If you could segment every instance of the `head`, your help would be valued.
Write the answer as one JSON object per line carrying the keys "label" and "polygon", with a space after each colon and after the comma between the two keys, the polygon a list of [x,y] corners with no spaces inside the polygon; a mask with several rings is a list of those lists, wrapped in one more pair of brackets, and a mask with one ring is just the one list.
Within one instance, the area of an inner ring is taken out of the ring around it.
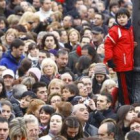
{"label": "head", "polygon": [[110,93],[111,94],[113,90],[117,85],[115,81],[111,79],[108,79],[104,81],[102,87],[100,91],[102,94],[103,92]]}
{"label": "head", "polygon": [[4,70],[2,74],[2,78],[3,78],[6,89],[8,88],[12,88],[13,83],[14,81],[14,77],[15,77],[14,73],[11,69],[8,69]]}
{"label": "head", "polygon": [[[91,31],[88,33],[86,30],[84,34],[86,34],[84,37],[83,35],[80,42],[81,46],[81,47],[87,44],[90,44],[91,40],[90,36],[91,38],[91,34],[90,33]],[[88,35],[89,33],[90,35]]]}
{"label": "head", "polygon": [[82,78],[81,76],[80,82],[81,80],[84,84],[86,88],[88,93],[92,93],[92,82],[91,78],[87,76],[83,76]]}
{"label": "head", "polygon": [[7,100],[1,100],[0,104],[1,103],[2,112],[1,113],[2,117],[6,118],[9,122],[10,118],[12,115],[13,108],[11,102]]}
{"label": "head", "polygon": [[59,50],[57,53],[56,62],[59,69],[64,68],[67,66],[68,62],[68,52],[65,50]]}
{"label": "head", "polygon": [[120,8],[116,14],[115,18],[116,18],[117,23],[122,26],[125,26],[127,24],[130,17],[130,13],[129,12],[126,8]]}
{"label": "head", "polygon": [[23,41],[19,39],[15,39],[11,44],[10,47],[11,53],[14,57],[18,59],[23,55],[24,49],[24,45],[25,45]]}
{"label": "head", "polygon": [[49,11],[51,8],[51,0],[40,0],[41,6],[41,8],[45,11]]}
{"label": "head", "polygon": [[36,99],[38,97],[35,95],[36,94],[31,91],[27,91],[23,92],[23,94],[21,96],[20,103],[20,107],[24,109],[27,109],[29,107],[30,103],[32,100],[32,99]]}
{"label": "head", "polygon": [[116,124],[115,121],[107,121],[109,122],[105,122],[101,124],[98,130],[98,135],[100,139],[101,137],[101,140],[109,140],[107,139],[111,140],[114,140],[115,138],[115,136],[117,132]]}
{"label": "head", "polygon": [[70,28],[73,24],[73,17],[69,15],[68,15],[64,17],[63,20],[63,26],[65,29]]}
{"label": "head", "polygon": [[27,113],[24,117],[24,119],[26,126],[27,135],[27,139],[33,140],[37,140],[39,137],[39,126],[38,119],[33,115],[27,115]]}
{"label": "head", "polygon": [[51,115],[55,112],[55,110],[52,106],[48,105],[45,105],[41,107],[39,113],[39,121],[41,124],[41,125],[45,126],[49,124],[50,119]]}
{"label": "head", "polygon": [[94,20],[95,20],[94,24],[97,26],[102,26],[103,24],[104,19],[104,15],[101,13],[96,13],[95,16]]}
{"label": "head", "polygon": [[45,105],[45,102],[39,99],[34,99],[34,101],[33,99],[31,103],[30,101],[30,104],[28,108],[26,113],[28,114],[32,114],[36,117],[39,118],[39,111],[42,106]]}
{"label": "head", "polygon": [[112,96],[111,94],[107,93],[104,93],[100,94],[97,98],[97,110],[101,111],[108,110],[111,106],[113,101]]}
{"label": "head", "polygon": [[56,107],[57,107],[56,112],[61,114],[65,117],[67,117],[71,115],[73,107],[71,103],[69,102],[62,102],[62,101],[58,103],[57,102]]}
{"label": "head", "polygon": [[9,132],[9,136],[11,140],[17,139],[21,140],[26,138],[27,136],[27,134],[25,122],[23,119],[24,118],[19,117],[14,119],[10,122],[9,126],[10,130]]}
{"label": "head", "polygon": [[129,140],[139,140],[140,138],[140,133],[136,131],[131,131],[126,135],[126,139]]}
{"label": "head", "polygon": [[63,116],[57,113],[56,113],[52,114],[52,115],[50,119],[50,125],[49,123],[50,127],[50,132],[55,135],[61,134],[60,133],[62,128],[63,122]]}
{"label": "head", "polygon": [[72,114],[80,120],[83,126],[88,120],[89,118],[89,113],[87,107],[83,104],[76,104],[78,105],[74,105]]}
{"label": "head", "polygon": [[2,98],[6,98],[6,90],[4,82],[2,78],[0,80],[0,97]]}
{"label": "head", "polygon": [[58,93],[54,93],[50,95],[48,99],[48,104],[52,105],[54,109],[55,108],[56,110],[57,106],[57,103],[60,103],[62,100],[62,96]]}
{"label": "head", "polygon": [[72,84],[73,82],[73,78],[71,74],[67,72],[61,75],[61,80],[64,81],[65,84]]}
{"label": "head", "polygon": [[7,140],[9,133],[9,127],[7,119],[1,116],[0,117],[0,131],[1,129],[0,134],[0,139]]}
{"label": "head", "polygon": [[52,93],[57,93],[61,94],[62,90],[63,85],[64,87],[64,82],[62,80],[55,78],[53,79],[52,79],[48,87],[48,91],[49,95],[54,94]]}
{"label": "head", "polygon": [[41,68],[42,74],[47,75],[49,77],[55,76],[58,72],[58,68],[55,62],[53,62],[55,61],[50,58],[46,58],[42,61],[41,66]]}
{"label": "head", "polygon": [[50,50],[54,48],[54,46],[57,50],[59,46],[58,41],[54,35],[52,34],[47,34],[45,35],[44,35],[42,39],[42,43],[41,43],[43,48],[45,49],[43,50]]}
{"label": "head", "polygon": [[140,118],[136,118],[132,119],[132,120],[130,124],[130,130],[132,131],[136,131],[140,133]]}
{"label": "head", "polygon": [[74,84],[67,84],[63,86],[62,91],[62,96],[64,101],[66,101],[71,97],[73,97],[79,95],[79,91],[78,87]]}
{"label": "head", "polygon": [[36,43],[31,43],[30,45],[29,43],[28,50],[28,51],[31,57],[38,57],[39,53],[39,48],[38,48]]}
{"label": "head", "polygon": [[32,90],[36,95],[38,98],[39,99],[45,101],[43,102],[47,102],[48,98],[48,93],[46,84],[43,82],[36,82],[34,85],[33,83]]}
{"label": "head", "polygon": [[66,118],[64,122],[62,127],[61,134],[67,138],[78,138],[76,139],[81,138],[83,137],[83,131],[82,126],[79,120],[78,119],[78,118],[70,116]]}
{"label": "head", "polygon": [[72,28],[72,30],[71,28],[68,32],[68,36],[69,42],[72,42],[70,43],[75,44],[80,41],[80,34],[77,30]]}

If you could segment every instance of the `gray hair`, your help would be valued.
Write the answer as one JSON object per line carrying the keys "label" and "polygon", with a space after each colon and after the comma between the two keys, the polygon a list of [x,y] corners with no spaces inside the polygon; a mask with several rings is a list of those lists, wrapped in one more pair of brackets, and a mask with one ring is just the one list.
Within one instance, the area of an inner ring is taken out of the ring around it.
{"label": "gray hair", "polygon": [[18,85],[14,85],[13,88],[13,96],[17,99],[21,99],[22,94],[26,91],[27,91],[27,87],[25,85],[21,84],[16,84]]}

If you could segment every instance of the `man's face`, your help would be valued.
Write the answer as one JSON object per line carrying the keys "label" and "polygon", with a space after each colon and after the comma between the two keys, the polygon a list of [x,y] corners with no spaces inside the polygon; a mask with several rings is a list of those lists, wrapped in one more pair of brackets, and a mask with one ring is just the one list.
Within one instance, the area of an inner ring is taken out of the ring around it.
{"label": "man's face", "polygon": [[90,38],[88,38],[84,37],[81,42],[81,46],[83,47],[85,45],[90,43]]}
{"label": "man's face", "polygon": [[79,95],[83,97],[87,97],[88,95],[87,89],[83,83],[78,83],[77,86],[79,90]]}
{"label": "man's face", "polygon": [[6,5],[6,1],[4,0],[0,0],[0,8],[1,8],[5,9]]}
{"label": "man's face", "polygon": [[8,123],[6,122],[2,123],[0,123],[0,140],[7,140],[7,138],[9,134],[9,130]]}
{"label": "man's face", "polygon": [[34,123],[28,123],[26,124],[27,132],[27,138],[30,140],[38,140],[39,131],[39,127],[38,124]]}
{"label": "man's face", "polygon": [[136,122],[132,123],[130,126],[130,130],[139,132],[140,134],[140,123]]}
{"label": "man's face", "polygon": [[94,19],[95,19],[94,25],[95,24],[97,26],[102,26],[103,22],[102,16],[98,14],[96,14]]}
{"label": "man's face", "polygon": [[39,87],[37,93],[36,92],[37,97],[45,102],[47,101],[48,97],[47,88],[45,87]]}
{"label": "man's face", "polygon": [[21,46],[18,48],[13,47],[13,49],[12,54],[13,54],[15,58],[20,58],[24,51],[24,46]]}
{"label": "man's face", "polygon": [[4,83],[6,87],[12,87],[12,86],[14,79],[13,77],[9,75],[6,75],[2,78],[4,79]]}
{"label": "man's face", "polygon": [[82,81],[84,84],[89,94],[90,93],[92,92],[92,82],[90,78],[83,78]]}
{"label": "man's face", "polygon": [[90,8],[89,10],[88,8],[88,19],[92,19],[93,21],[95,14],[95,13],[94,9]]}
{"label": "man's face", "polygon": [[51,8],[51,0],[44,0],[44,2],[42,6],[43,10],[45,11],[49,11]]}
{"label": "man's face", "polygon": [[72,25],[71,22],[71,17],[67,16],[65,18],[64,16],[63,22],[63,26],[66,28],[71,26]]}
{"label": "man's face", "polygon": [[72,128],[68,127],[67,130],[67,134],[69,138],[75,138],[79,131],[79,128]]}
{"label": "man's face", "polygon": [[42,60],[47,57],[46,53],[45,52],[43,53],[44,52],[39,52],[39,62],[41,65]]}
{"label": "man's face", "polygon": [[41,0],[33,0],[33,5],[35,8],[39,8],[41,6],[40,1]]}
{"label": "man's face", "polygon": [[68,54],[60,54],[56,60],[57,64],[59,68],[65,68],[67,66],[68,62]]}
{"label": "man's face", "polygon": [[63,83],[70,84],[73,82],[72,76],[70,74],[66,73],[61,76],[61,80],[65,82]]}
{"label": "man's face", "polygon": [[78,9],[81,5],[85,4],[83,2],[83,0],[79,1],[77,1],[75,5],[75,7]]}
{"label": "man's face", "polygon": [[45,45],[48,49],[52,49],[54,47],[55,43],[54,38],[52,36],[48,36],[45,41]]}
{"label": "man's face", "polygon": [[107,131],[107,124],[103,124],[99,127],[98,131],[98,135],[101,140],[108,140],[112,137],[111,136],[110,137]]}
{"label": "man's face", "polygon": [[99,95],[97,99],[97,110],[102,111],[103,110],[107,110],[111,105],[111,103],[107,101],[107,97],[105,96]]}
{"label": "man's face", "polygon": [[79,106],[76,112],[75,111],[75,115],[80,121],[85,122],[89,119],[89,113],[87,107],[83,104],[79,104]]}

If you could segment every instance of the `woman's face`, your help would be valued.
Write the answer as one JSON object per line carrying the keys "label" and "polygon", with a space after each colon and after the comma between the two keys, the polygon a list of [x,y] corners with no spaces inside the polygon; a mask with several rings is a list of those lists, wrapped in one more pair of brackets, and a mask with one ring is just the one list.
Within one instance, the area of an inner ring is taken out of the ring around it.
{"label": "woman's face", "polygon": [[3,105],[2,107],[2,111],[1,115],[8,120],[10,117],[12,113],[11,108],[7,105]]}
{"label": "woman's face", "polygon": [[96,74],[95,77],[98,83],[102,83],[104,81],[105,77],[105,75],[103,74]]}
{"label": "woman's face", "polygon": [[56,134],[60,133],[62,126],[62,117],[58,115],[53,115],[50,120],[50,131],[55,134]]}
{"label": "woman's face", "polygon": [[1,93],[3,89],[3,86],[0,82],[0,93]]}
{"label": "woman's face", "polygon": [[55,70],[53,65],[51,64],[47,64],[44,68],[43,70],[45,75],[49,76],[53,76]]}
{"label": "woman's face", "polygon": [[9,43],[14,42],[12,41],[16,38],[14,34],[12,33],[8,33],[6,36],[6,41]]}
{"label": "woman's face", "polygon": [[53,84],[55,85],[51,85],[50,90],[50,94],[56,93],[60,93],[61,95],[61,88],[59,84]]}
{"label": "woman's face", "polygon": [[51,105],[55,108],[56,108],[56,103],[58,103],[62,101],[61,97],[56,95],[57,96],[54,96],[52,97],[50,103],[51,101]]}
{"label": "woman's face", "polygon": [[132,110],[128,111],[128,113],[126,115],[125,120],[130,122],[131,120],[137,117],[137,115],[134,110]]}
{"label": "woman's face", "polygon": [[47,113],[43,110],[42,109],[39,115],[39,119],[41,124],[48,125],[48,123],[50,119],[50,114]]}
{"label": "woman's face", "polygon": [[2,19],[0,22],[0,30],[1,30],[5,29],[6,25],[4,21]]}
{"label": "woman's face", "polygon": [[74,31],[70,33],[72,34],[69,35],[69,39],[71,43],[76,43],[78,40],[78,34]]}

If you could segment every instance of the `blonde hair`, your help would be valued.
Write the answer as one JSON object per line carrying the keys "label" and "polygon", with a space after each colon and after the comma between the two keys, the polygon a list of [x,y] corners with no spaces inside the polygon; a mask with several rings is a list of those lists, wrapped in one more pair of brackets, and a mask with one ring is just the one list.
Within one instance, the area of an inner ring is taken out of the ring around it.
{"label": "blonde hair", "polygon": [[27,133],[25,123],[26,122],[22,119],[24,118],[19,117],[14,119],[10,122],[9,127],[10,128],[9,135],[11,140],[15,140],[15,136],[19,136],[19,134],[22,138],[26,138],[27,137]]}
{"label": "blonde hair", "polygon": [[104,81],[102,87],[100,91],[101,95],[103,93],[108,93],[108,88],[107,90],[108,86],[112,86],[116,87],[117,85],[115,81],[111,79],[108,79]]}
{"label": "blonde hair", "polygon": [[77,31],[77,30],[73,28],[69,30],[68,33],[68,39],[69,37],[72,32],[76,32],[78,36],[78,40],[80,43],[80,37],[81,39],[79,31]]}
{"label": "blonde hair", "polygon": [[54,75],[58,74],[58,68],[55,62],[55,61],[50,58],[47,58],[43,59],[43,60],[41,64],[41,71],[43,75],[44,73],[44,67],[49,64],[53,65],[54,69],[54,74],[53,72]]}
{"label": "blonde hair", "polygon": [[48,86],[48,91],[50,95],[50,90],[51,86],[55,85],[60,86],[61,90],[63,88],[64,84],[64,82],[62,80],[54,78],[55,79],[52,79]]}

